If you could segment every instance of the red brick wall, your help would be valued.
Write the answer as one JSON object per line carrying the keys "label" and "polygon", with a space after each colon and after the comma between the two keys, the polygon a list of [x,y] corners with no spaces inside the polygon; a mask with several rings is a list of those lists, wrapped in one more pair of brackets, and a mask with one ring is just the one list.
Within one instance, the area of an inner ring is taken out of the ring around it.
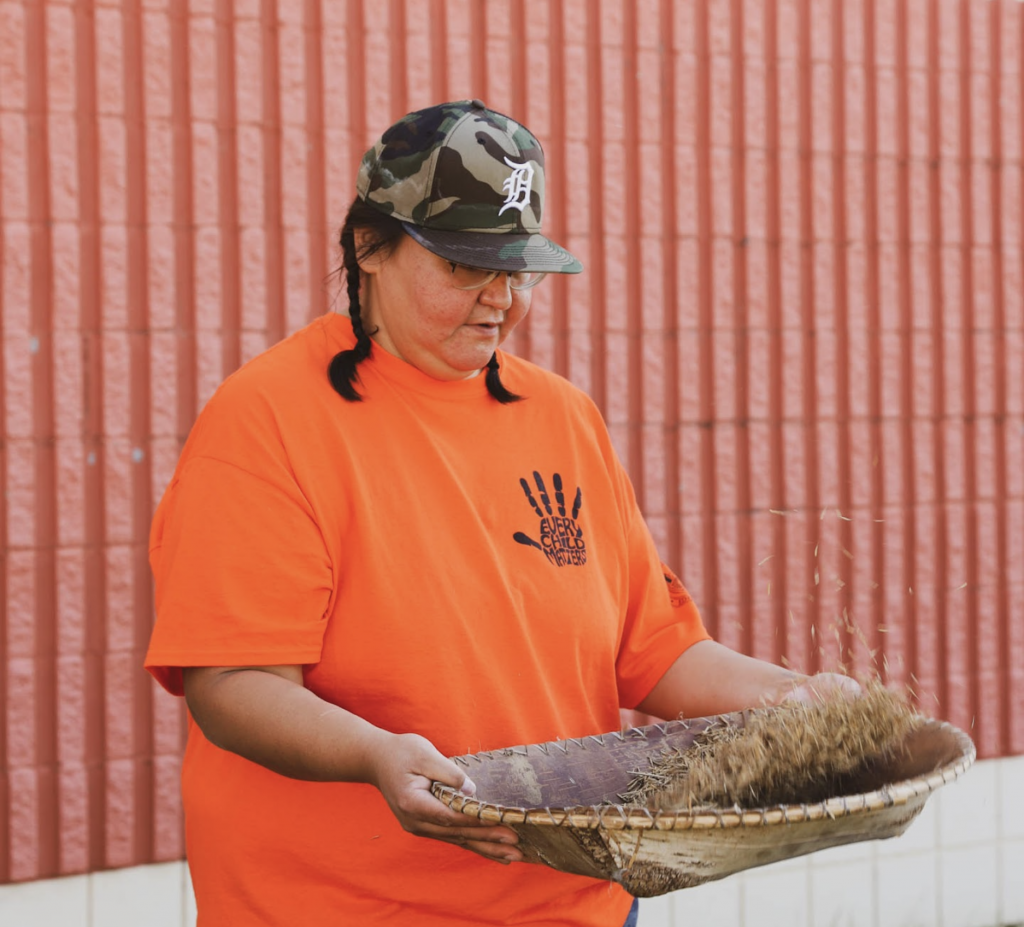
{"label": "red brick wall", "polygon": [[1008,0],[120,0],[0,0],[0,404],[3,557],[0,570],[0,883],[178,857],[182,851],[177,783],[182,706],[155,689],[139,667],[152,617],[145,545],[149,520],[193,417],[220,380],[238,364],[332,304],[333,236],[351,196],[358,156],[395,116],[440,99],[476,96],[526,122],[544,141],[549,161],[547,228],[585,260],[584,276],[546,281],[512,347],[585,387],[603,408],[663,553],[695,594],[713,631],[728,645],[811,670],[842,662],[914,685],[926,710],[972,730],[984,757],[1024,752],[1024,258],[1022,191],[1024,7]]}

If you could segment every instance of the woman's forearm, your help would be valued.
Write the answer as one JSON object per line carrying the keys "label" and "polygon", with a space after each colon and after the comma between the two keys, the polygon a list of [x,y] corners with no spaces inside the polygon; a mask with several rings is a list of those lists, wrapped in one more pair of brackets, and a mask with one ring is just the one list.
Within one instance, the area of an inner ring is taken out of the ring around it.
{"label": "woman's forearm", "polygon": [[395,737],[352,713],[326,702],[302,685],[302,667],[220,668],[188,668],[184,672],[186,701],[195,721],[210,742],[290,778],[318,781],[350,781],[375,782],[374,758],[386,750],[388,740]]}
{"label": "woman's forearm", "polygon": [[702,717],[780,702],[808,680],[807,676],[739,653],[713,641],[702,641],[688,648],[674,663],[638,708],[641,712],[669,719],[682,715],[689,717]]}

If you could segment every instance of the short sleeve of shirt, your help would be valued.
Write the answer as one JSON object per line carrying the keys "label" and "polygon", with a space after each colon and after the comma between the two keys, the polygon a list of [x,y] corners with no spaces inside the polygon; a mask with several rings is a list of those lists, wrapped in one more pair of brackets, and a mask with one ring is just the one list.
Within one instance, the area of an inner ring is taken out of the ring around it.
{"label": "short sleeve of shirt", "polygon": [[151,535],[150,559],[155,581],[156,622],[144,665],[174,695],[182,692],[181,666],[305,665],[319,661],[333,585],[330,558],[313,513],[294,480],[257,476],[240,465],[205,456],[192,456],[183,464],[158,508]]}
{"label": "short sleeve of shirt", "polygon": [[630,563],[629,574],[629,602],[624,633],[616,665],[621,708],[634,709],[650,692],[678,657],[693,644],[710,638],[694,602],[674,573],[660,561],[652,538],[639,510],[635,507],[628,534]]}

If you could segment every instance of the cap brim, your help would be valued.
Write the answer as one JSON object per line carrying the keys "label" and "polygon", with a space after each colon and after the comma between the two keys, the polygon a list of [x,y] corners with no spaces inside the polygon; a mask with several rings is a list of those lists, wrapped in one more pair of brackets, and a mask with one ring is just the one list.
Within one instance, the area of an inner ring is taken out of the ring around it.
{"label": "cap brim", "polygon": [[573,274],[583,271],[583,265],[568,251],[541,235],[526,233],[492,233],[426,229],[403,221],[403,228],[408,235],[428,250],[444,259],[483,269],[515,272],[524,271]]}

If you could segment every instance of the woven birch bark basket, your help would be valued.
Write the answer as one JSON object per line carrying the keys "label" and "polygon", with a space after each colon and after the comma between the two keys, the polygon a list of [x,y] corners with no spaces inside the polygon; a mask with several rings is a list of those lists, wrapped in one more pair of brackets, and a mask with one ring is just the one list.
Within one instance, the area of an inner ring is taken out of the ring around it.
{"label": "woven birch bark basket", "polygon": [[618,882],[634,896],[649,897],[705,883],[747,869],[849,843],[898,836],[906,830],[933,791],[963,774],[975,760],[975,748],[968,735],[946,723],[924,719],[904,737],[900,749],[868,761],[847,784],[846,794],[813,803],[707,809],[632,807],[621,802],[636,772],[655,758],[686,750],[717,727],[743,725],[755,712],[660,723],[589,737],[513,747],[452,758],[474,781],[478,790],[472,799],[435,781],[432,792],[449,807],[490,823],[502,823],[516,831],[525,860],[567,872]]}

